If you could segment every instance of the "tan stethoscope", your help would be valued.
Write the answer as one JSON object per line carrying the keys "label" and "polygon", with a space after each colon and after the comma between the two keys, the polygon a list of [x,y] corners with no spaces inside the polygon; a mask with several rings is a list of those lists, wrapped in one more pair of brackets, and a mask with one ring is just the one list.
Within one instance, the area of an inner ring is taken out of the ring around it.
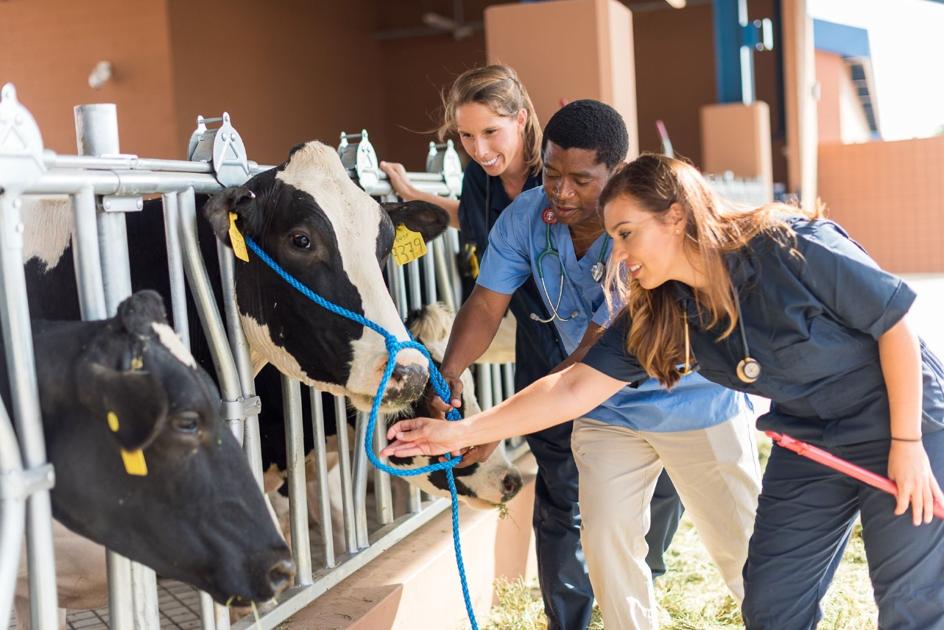
{"label": "tan stethoscope", "polygon": [[[738,326],[742,341],[743,357],[736,366],[736,374],[743,383],[748,384],[756,382],[760,377],[762,370],[760,362],[751,356],[743,324],[743,319],[739,299],[736,290],[734,290],[734,298],[738,315]],[[691,349],[688,317],[686,313],[685,318],[685,362],[683,376],[691,373]]]}

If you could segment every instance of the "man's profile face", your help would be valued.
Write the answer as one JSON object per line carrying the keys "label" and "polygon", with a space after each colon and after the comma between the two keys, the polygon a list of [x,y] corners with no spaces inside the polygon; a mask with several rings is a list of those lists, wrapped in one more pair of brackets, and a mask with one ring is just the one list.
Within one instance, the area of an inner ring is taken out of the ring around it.
{"label": "man's profile face", "polygon": [[543,187],[558,221],[566,225],[572,225],[592,220],[597,220],[597,205],[600,194],[612,173],[606,164],[597,160],[597,151],[593,149],[572,148],[564,149],[548,140],[544,152]]}

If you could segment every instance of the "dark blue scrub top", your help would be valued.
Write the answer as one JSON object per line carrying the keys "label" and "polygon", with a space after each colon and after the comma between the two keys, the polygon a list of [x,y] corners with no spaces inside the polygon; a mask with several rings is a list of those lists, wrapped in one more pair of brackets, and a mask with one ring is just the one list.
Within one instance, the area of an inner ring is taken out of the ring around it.
{"label": "dark blue scrub top", "polygon": [[[667,288],[675,292],[689,320],[693,353],[703,377],[730,388],[772,399],[771,411],[758,419],[758,428],[786,433],[796,438],[830,447],[890,438],[888,398],[879,358],[877,339],[905,315],[916,295],[900,278],[883,271],[841,227],[830,221],[789,220],[796,233],[796,244],[784,246],[768,235],[757,236],[748,248],[725,257],[739,297],[750,354],[762,364],[762,374],[757,382],[748,385],[737,379],[735,367],[745,354],[739,329],[722,341],[717,340],[724,326],[704,330],[699,324],[699,314],[690,287],[672,281]],[[630,383],[646,376],[638,361],[626,352],[627,318],[622,315],[585,357],[584,362],[607,375]],[[923,433],[944,429],[944,365],[921,341],[923,389]]]}
{"label": "dark blue scrub top", "polygon": [[[546,374],[567,357],[553,325],[536,322],[529,317],[532,312],[544,319],[548,317],[534,281],[530,279],[513,294],[509,307],[517,320],[515,387],[518,391]],[[471,160],[465,170],[459,209],[460,233],[463,242],[475,242],[478,258],[482,259],[488,243],[488,234],[501,213],[512,201],[505,191],[499,177],[489,177],[478,163]],[[540,176],[531,176],[526,182],[523,191],[542,185]],[[474,279],[463,284],[464,299],[468,298],[474,285]],[[489,213],[485,208],[485,185],[489,186]]]}

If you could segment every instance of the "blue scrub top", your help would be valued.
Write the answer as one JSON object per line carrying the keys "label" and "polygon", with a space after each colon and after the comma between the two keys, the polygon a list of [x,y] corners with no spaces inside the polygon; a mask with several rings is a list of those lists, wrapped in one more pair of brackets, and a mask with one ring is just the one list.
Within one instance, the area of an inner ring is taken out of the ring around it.
{"label": "blue scrub top", "polygon": [[[547,374],[566,357],[555,329],[531,320],[529,315],[532,311],[542,313],[543,305],[533,282],[527,282],[514,292],[509,307],[517,321],[516,336],[516,359],[514,383],[517,392]],[[487,248],[489,231],[511,201],[498,177],[488,177],[480,165],[471,160],[465,171],[459,209],[460,235],[462,241],[475,243],[480,260]],[[541,181],[538,176],[530,176],[525,184],[524,190],[541,186]],[[469,286],[464,286],[464,299],[467,299],[474,283],[469,282]],[[487,186],[489,209],[485,208]]]}
{"label": "blue scrub top", "polygon": [[[690,288],[680,283],[667,283],[666,290],[674,291],[689,320],[693,353],[702,376],[722,385],[772,399],[770,412],[758,419],[758,429],[773,430],[816,444],[834,447],[890,438],[888,398],[880,363],[877,340],[903,317],[914,301],[915,293],[899,278],[881,269],[835,222],[790,219],[797,241],[783,246],[769,235],[756,236],[747,249],[726,256],[726,262],[739,298],[750,354],[763,366],[759,380],[747,385],[737,378],[735,368],[745,353],[739,329],[722,341],[717,340],[724,326],[704,330],[699,324],[699,314]],[[617,379],[632,381],[645,374],[637,360],[624,349],[628,322],[621,316],[584,358],[586,364]],[[944,366],[922,342],[920,346],[923,384],[923,433],[944,429]]]}
{"label": "blue scrub top", "polygon": [[[656,380],[647,378],[637,387],[627,387],[586,415],[592,419],[637,430],[658,432],[683,431],[710,427],[735,417],[743,410],[743,396],[708,382],[696,373],[684,378],[670,394]],[[486,288],[502,294],[511,294],[528,280],[533,280],[548,312],[556,305],[562,279],[557,257],[552,254],[543,257],[542,263],[544,288],[541,283],[538,259],[546,248],[547,226],[542,219],[542,211],[550,205],[542,187],[523,192],[502,214],[489,235],[489,245],[477,283]],[[597,238],[582,259],[577,260],[568,226],[553,223],[550,227],[551,241],[564,267],[562,296],[557,311],[566,318],[577,312],[569,321],[553,323],[568,354],[573,352],[581,341],[590,321],[604,326],[609,318],[602,285],[591,277],[591,268],[602,258],[605,262],[613,250],[604,234]],[[551,329],[552,324],[540,324]]]}

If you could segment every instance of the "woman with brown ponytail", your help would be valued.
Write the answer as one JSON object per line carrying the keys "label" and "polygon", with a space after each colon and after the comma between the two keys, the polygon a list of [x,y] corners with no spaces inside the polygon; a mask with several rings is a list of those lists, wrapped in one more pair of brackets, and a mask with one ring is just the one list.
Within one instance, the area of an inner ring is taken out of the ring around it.
{"label": "woman with brown ponytail", "polygon": [[905,317],[916,296],[902,280],[884,271],[836,224],[789,206],[769,205],[749,212],[732,209],[714,194],[700,174],[689,164],[661,156],[645,155],[616,172],[601,195],[605,226],[615,242],[609,282],[626,304],[621,316],[578,365],[543,379],[493,409],[457,424],[428,419],[405,420],[391,428],[390,454],[438,453],[537,429],[584,412],[629,383],[651,376],[671,387],[685,370],[697,368],[707,380],[772,399],[771,410],[757,421],[760,429],[782,432],[816,445],[898,483],[898,497],[892,497],[775,445],[768,463],[744,574],[743,618],[748,628],[812,629],[820,619],[819,601],[827,589],[856,518],[860,517],[881,628],[925,630],[944,628],[944,521],[932,519],[933,502],[944,502],[939,482],[944,470],[944,367],[916,336]]}

